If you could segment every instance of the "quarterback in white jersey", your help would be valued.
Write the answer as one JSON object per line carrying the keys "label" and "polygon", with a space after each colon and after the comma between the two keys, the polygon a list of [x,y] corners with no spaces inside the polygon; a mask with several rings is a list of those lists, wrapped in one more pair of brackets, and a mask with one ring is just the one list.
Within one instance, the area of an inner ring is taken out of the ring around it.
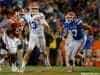
{"label": "quarterback in white jersey", "polygon": [[[29,50],[31,50],[36,46],[42,49],[40,49],[41,51],[45,49],[45,39],[44,32],[44,28],[43,24],[47,22],[46,21],[43,14],[41,13],[36,13],[36,14],[32,16],[31,12],[30,14],[24,16],[24,17],[27,22],[29,26],[29,33],[30,31],[29,40],[29,47],[28,45]],[[33,43],[33,41],[34,41],[34,42]]]}
{"label": "quarterback in white jersey", "polygon": [[[49,26],[46,20],[45,19],[44,15],[43,14],[39,12],[39,5],[35,2],[33,2],[33,3],[29,5],[29,12],[25,14],[23,18],[24,18],[24,21],[26,21],[29,28],[29,39],[28,48],[24,56],[24,58],[22,64],[22,68],[23,72],[26,64],[27,64],[29,57],[30,54],[35,47],[36,45],[39,49],[40,47],[40,52],[44,52],[44,51],[46,48],[45,38],[44,33],[44,27],[47,27],[49,30]],[[46,65],[49,64],[49,61],[47,56],[44,60],[44,61]]]}

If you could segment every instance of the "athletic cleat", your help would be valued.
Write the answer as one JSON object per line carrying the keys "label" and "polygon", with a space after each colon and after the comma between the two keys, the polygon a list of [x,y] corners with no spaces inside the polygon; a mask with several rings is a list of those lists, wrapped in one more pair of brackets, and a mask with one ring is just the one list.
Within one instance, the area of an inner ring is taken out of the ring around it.
{"label": "athletic cleat", "polygon": [[73,72],[73,70],[72,66],[69,66],[67,72]]}
{"label": "athletic cleat", "polygon": [[25,70],[25,65],[22,65],[22,66],[19,71],[20,72],[24,72]]}
{"label": "athletic cleat", "polygon": [[67,70],[67,72],[74,72],[71,70]]}
{"label": "athletic cleat", "polygon": [[14,65],[12,65],[11,70],[13,72],[17,72],[18,70],[18,68]]}

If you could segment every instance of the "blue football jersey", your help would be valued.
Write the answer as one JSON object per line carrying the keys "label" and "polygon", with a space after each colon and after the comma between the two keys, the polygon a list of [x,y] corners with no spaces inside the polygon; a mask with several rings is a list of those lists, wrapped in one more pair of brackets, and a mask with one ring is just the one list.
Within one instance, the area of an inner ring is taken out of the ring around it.
{"label": "blue football jersey", "polygon": [[69,22],[70,21],[65,21],[64,24],[64,30],[68,32],[70,31],[72,34],[72,36],[74,40],[78,40],[82,39],[84,34],[83,33],[83,28],[81,22],[81,20],[77,19],[76,20]]}

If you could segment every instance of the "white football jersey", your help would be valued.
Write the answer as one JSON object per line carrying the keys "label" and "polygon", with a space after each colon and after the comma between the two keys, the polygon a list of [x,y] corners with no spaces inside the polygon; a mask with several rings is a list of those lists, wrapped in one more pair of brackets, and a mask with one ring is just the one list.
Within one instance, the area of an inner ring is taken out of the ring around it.
{"label": "white football jersey", "polygon": [[42,13],[38,13],[32,16],[31,14],[26,14],[24,17],[29,26],[30,33],[31,32],[34,34],[41,34],[41,32],[44,32],[44,25],[43,27],[44,22],[46,22],[44,15]]}

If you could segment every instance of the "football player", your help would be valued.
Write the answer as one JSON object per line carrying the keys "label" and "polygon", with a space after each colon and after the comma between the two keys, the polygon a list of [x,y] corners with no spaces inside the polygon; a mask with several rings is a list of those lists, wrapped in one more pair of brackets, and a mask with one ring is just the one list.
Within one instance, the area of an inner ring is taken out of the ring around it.
{"label": "football player", "polygon": [[[73,68],[75,65],[75,57],[78,51],[81,47],[83,43],[84,33],[83,26],[82,25],[82,21],[79,19],[74,11],[67,11],[69,12],[65,13],[65,18],[64,27],[64,31],[67,35],[67,37],[65,47],[66,50],[65,51],[66,62],[66,66],[69,66],[67,67]],[[73,69],[69,70],[72,71],[72,70]]]}
{"label": "football player", "polygon": [[[29,36],[28,49],[27,49],[25,54],[24,57],[22,64],[22,70],[24,71],[26,63],[27,64],[29,57],[30,54],[35,47],[36,45],[39,49],[40,47],[40,52],[43,53],[47,54],[46,53],[45,50],[46,52],[45,48],[46,50],[46,45],[44,33],[44,27],[46,27],[46,29],[49,29],[49,26],[46,20],[45,21],[45,16],[41,13],[39,11],[39,6],[37,2],[34,2],[30,4],[29,7],[29,12],[25,14],[23,18],[24,18],[24,21],[28,24],[29,30]],[[47,55],[44,59],[44,62],[46,65],[50,65],[49,62],[48,56]]]}

